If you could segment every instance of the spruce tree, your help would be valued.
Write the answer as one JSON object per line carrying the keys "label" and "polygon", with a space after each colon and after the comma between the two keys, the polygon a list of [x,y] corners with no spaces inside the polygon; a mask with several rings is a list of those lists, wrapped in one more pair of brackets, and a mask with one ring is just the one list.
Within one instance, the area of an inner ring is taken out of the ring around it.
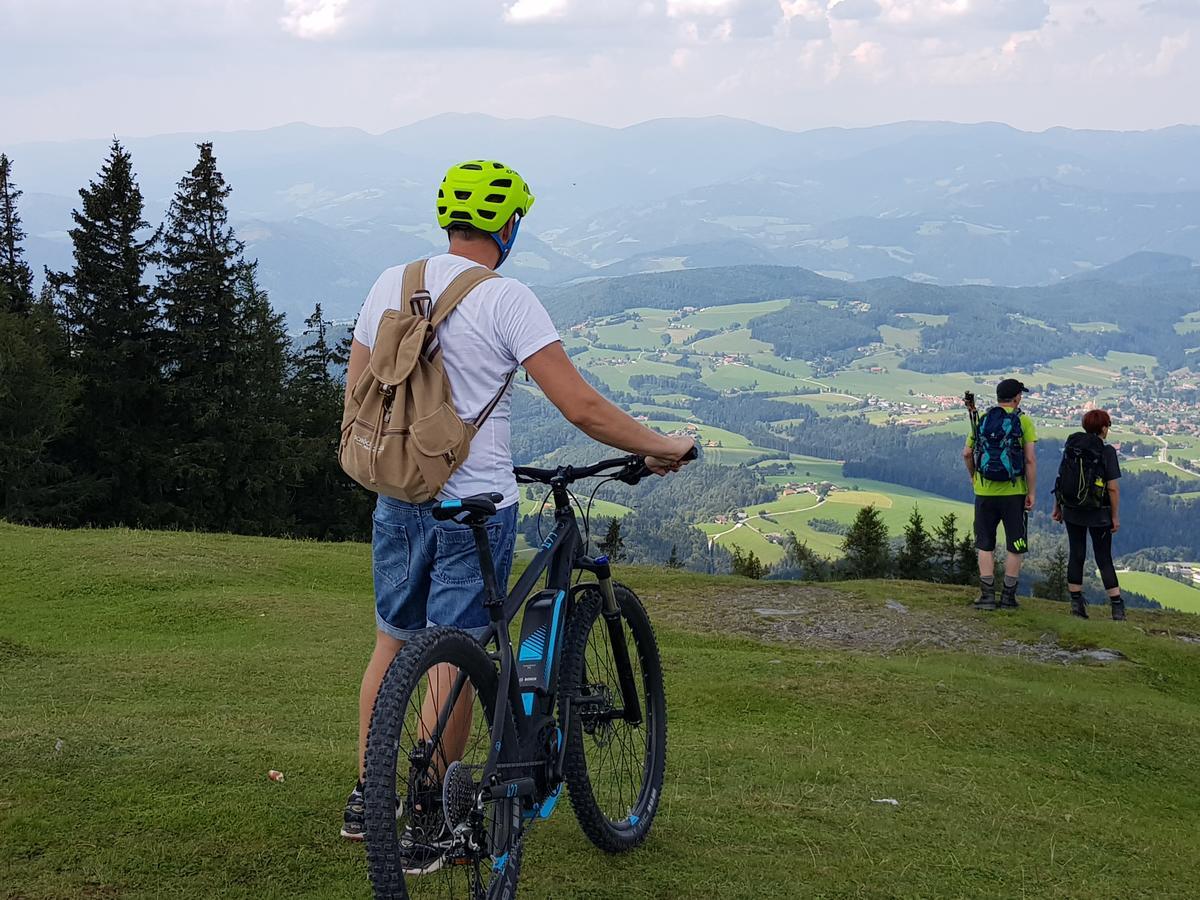
{"label": "spruce tree", "polygon": [[22,243],[25,237],[18,209],[18,202],[22,193],[12,181],[12,164],[7,154],[0,154],[0,310],[8,310],[21,314],[29,314],[34,304],[32,286],[33,278],[31,269],[25,261]]}
{"label": "spruce tree", "polygon": [[958,547],[958,563],[956,569],[956,583],[963,584],[971,584],[976,582],[979,577],[978,560],[978,552],[973,538],[969,533],[960,540]]}
{"label": "spruce tree", "polygon": [[899,576],[906,579],[926,581],[934,579],[935,565],[935,552],[934,543],[925,529],[923,518],[918,507],[914,506],[905,530],[904,543],[897,557],[897,567]]}
{"label": "spruce tree", "polygon": [[78,419],[65,447],[81,499],[81,519],[92,524],[158,525],[167,523],[162,491],[166,480],[165,392],[163,378],[164,337],[160,313],[143,278],[156,239],[143,215],[144,204],[128,152],[115,140],[96,180],[80,190],[81,207],[73,212],[75,227],[69,231],[74,250],[74,267],[69,271],[48,276],[58,295],[69,333],[72,365],[87,403],[87,415]]}
{"label": "spruce tree", "polygon": [[613,562],[620,562],[625,556],[624,542],[621,533],[621,523],[617,517],[611,517],[605,536],[598,544],[601,553],[605,555]]}
{"label": "spruce tree", "polygon": [[244,259],[243,246],[228,223],[226,202],[231,190],[218,170],[211,143],[201,143],[197,165],[180,181],[164,227],[156,294],[169,327],[167,376],[170,426],[176,439],[171,461],[173,495],[179,523],[196,528],[252,533],[281,533],[289,529],[291,492],[307,473],[307,465],[289,437],[285,412],[284,384],[288,366],[288,340],[280,317],[273,312],[256,279],[256,264]]}
{"label": "spruce tree", "polygon": [[859,510],[843,542],[844,558],[840,567],[848,577],[856,579],[881,578],[890,574],[891,558],[888,531],[878,510],[873,504]]}
{"label": "spruce tree", "polygon": [[8,286],[0,283],[0,517],[15,521],[53,525],[74,523],[77,492],[70,487],[69,472],[55,451],[77,415],[78,385],[67,369],[68,356],[64,336],[49,302],[38,302],[25,312],[17,313],[4,303],[11,300]]}
{"label": "spruce tree", "polygon": [[755,579],[762,579],[766,573],[766,567],[753,551],[745,550],[735,545],[731,551],[731,570],[734,575]]}
{"label": "spruce tree", "polygon": [[671,552],[666,564],[669,569],[678,569],[682,568],[683,564],[678,558],[677,549],[677,545],[673,544],[671,548]]}
{"label": "spruce tree", "polygon": [[941,519],[932,536],[933,546],[936,563],[936,580],[947,583],[956,583],[958,568],[958,544],[957,519],[955,513],[947,513]]}
{"label": "spruce tree", "polygon": [[292,505],[295,522],[293,529],[295,535],[320,539],[364,539],[370,535],[372,496],[346,476],[338,463],[339,424],[343,407],[344,383],[337,373],[344,370],[347,360],[340,343],[330,343],[330,322],[324,319],[320,303],[305,322],[305,339],[294,356],[287,391],[287,405],[292,419],[291,428],[294,435],[294,448],[307,464],[307,469],[295,491]]}
{"label": "spruce tree", "polygon": [[1060,542],[1055,548],[1048,561],[1045,568],[1045,578],[1041,586],[1042,595],[1047,599],[1058,601],[1066,601],[1068,597],[1068,585],[1067,570],[1068,556],[1066,550]]}

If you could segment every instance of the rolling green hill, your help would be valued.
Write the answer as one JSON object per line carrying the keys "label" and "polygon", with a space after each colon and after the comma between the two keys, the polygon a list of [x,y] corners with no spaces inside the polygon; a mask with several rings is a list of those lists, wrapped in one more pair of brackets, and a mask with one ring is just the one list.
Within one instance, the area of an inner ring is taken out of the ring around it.
{"label": "rolling green hill", "polygon": [[[589,847],[566,807],[529,839],[521,896],[554,898],[967,897],[1193,896],[1200,884],[1193,828],[1200,815],[1200,786],[1190,748],[1200,730],[1200,646],[1181,640],[1194,620],[1174,614],[1132,612],[1129,624],[1071,620],[1061,605],[1031,602],[1018,613],[981,617],[966,607],[966,590],[898,582],[816,587],[707,578],[647,569],[623,572],[656,621],[668,679],[671,744],[661,815],[646,847],[626,857],[609,857]],[[368,547],[128,530],[59,532],[0,525],[0,885],[11,900],[62,898],[360,898],[368,895],[362,849],[337,838],[342,803],[353,777],[357,685],[373,639]],[[1091,647],[1113,648],[1128,659],[1101,663],[1083,655]],[[282,784],[267,780],[272,767],[286,774]]]}

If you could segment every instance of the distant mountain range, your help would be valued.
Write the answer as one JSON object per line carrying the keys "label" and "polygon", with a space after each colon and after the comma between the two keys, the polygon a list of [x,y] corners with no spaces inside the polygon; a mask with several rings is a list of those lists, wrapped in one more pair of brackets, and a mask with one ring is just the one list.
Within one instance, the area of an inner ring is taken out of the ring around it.
{"label": "distant mountain range", "polygon": [[[1182,126],[1150,132],[1050,131],[1029,134],[1000,124],[902,123],[868,128],[789,132],[730,118],[656,120],[617,130],[561,118],[505,120],[478,115],[444,115],[378,135],[298,124],[257,131],[128,139],[153,222],[161,218],[178,178],[193,165],[197,140],[213,139],[221,168],[234,189],[230,210],[251,255],[256,256],[274,303],[296,323],[319,299],[335,317],[351,317],[380,270],[443,246],[432,219],[432,189],[449,163],[471,155],[499,157],[522,170],[539,199],[506,272],[541,286],[645,272],[746,264],[800,266],[842,280],[894,276],[940,284],[1036,285],[1086,273],[1146,250],[1200,259],[1200,127]],[[4,148],[14,160],[33,264],[62,267],[70,260],[66,234],[77,189],[94,176],[107,149],[105,140],[16,145]]]}

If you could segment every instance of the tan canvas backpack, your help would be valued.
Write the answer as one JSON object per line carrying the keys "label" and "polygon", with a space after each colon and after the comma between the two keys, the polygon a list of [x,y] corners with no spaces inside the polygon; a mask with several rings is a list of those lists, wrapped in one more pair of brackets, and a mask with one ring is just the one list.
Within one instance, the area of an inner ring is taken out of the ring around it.
{"label": "tan canvas backpack", "polygon": [[467,459],[471,441],[508,389],[517,370],[511,372],[497,393],[473,421],[465,423],[455,410],[436,335],[437,328],[475,287],[498,274],[478,265],[463,272],[452,281],[434,303],[425,287],[426,259],[408,264],[402,277],[402,297],[407,299],[408,309],[386,310],[379,324],[368,366],[346,397],[338,460],[346,473],[372,491],[412,503],[421,503],[434,499],[456,469]]}

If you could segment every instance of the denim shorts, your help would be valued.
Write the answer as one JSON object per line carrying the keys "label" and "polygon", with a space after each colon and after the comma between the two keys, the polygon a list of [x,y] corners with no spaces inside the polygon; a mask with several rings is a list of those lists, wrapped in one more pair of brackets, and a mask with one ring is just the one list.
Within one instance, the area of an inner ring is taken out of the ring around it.
{"label": "denim shorts", "polygon": [[[482,639],[490,623],[484,605],[485,591],[474,539],[469,527],[451,522],[437,522],[432,516],[433,502],[416,505],[380,495],[373,516],[373,569],[376,605],[376,622],[378,630],[398,640],[408,640],[429,626],[456,626]],[[486,526],[495,566],[497,582],[503,592],[511,570],[515,544],[518,504],[513,504],[500,510]]]}

